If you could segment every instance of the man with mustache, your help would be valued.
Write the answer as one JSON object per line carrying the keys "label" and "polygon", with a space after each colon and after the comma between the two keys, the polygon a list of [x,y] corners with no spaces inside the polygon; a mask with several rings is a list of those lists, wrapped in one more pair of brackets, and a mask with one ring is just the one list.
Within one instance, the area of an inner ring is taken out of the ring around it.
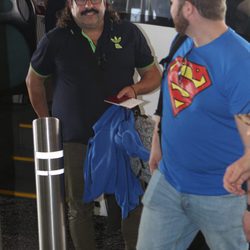
{"label": "man with mustache", "polygon": [[[228,193],[223,186],[223,176],[228,166],[236,164],[242,167],[246,165],[250,166],[249,155],[249,130],[246,121],[250,106],[250,50],[249,43],[227,26],[225,20],[226,4],[225,0],[171,0],[171,14],[177,31],[188,36],[184,42],[176,52],[166,70],[162,82],[162,102],[163,108],[155,128],[149,165],[153,174],[142,201],[144,206],[141,218],[137,250],[182,250],[187,249],[198,231],[202,231],[210,250],[248,250],[248,244],[243,229],[243,218],[246,232],[250,229],[250,214],[249,210],[250,205],[246,206],[246,197]],[[161,120],[160,135],[158,127]]]}
{"label": "man with mustache", "polygon": [[[84,204],[82,200],[84,186],[83,175],[83,166],[88,140],[93,134],[92,127],[110,105],[104,102],[105,98],[116,95],[119,99],[124,96],[133,97],[150,92],[160,85],[160,74],[155,64],[149,48],[143,35],[136,26],[128,22],[122,22],[115,12],[111,10],[106,0],[68,0],[62,14],[58,20],[57,27],[44,36],[33,55],[26,81],[31,102],[38,117],[46,117],[50,115],[46,101],[46,96],[44,88],[44,82],[47,77],[53,75],[55,84],[52,107],[52,115],[61,121],[64,145],[65,180],[66,184],[66,197],[69,209],[68,216],[71,236],[76,249],[96,250],[94,239],[94,231],[92,219],[93,204]],[[137,223],[131,214],[127,219],[133,227],[129,229],[124,228],[124,236],[127,249],[135,249],[137,234]],[[133,79],[135,68],[139,73],[141,78],[135,85]]]}

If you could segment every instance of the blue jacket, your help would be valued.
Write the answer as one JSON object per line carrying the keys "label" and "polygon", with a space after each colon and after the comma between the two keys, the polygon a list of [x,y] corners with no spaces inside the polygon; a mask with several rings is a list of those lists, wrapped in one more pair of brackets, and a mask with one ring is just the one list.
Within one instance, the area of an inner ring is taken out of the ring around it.
{"label": "blue jacket", "polygon": [[133,210],[139,203],[139,196],[144,194],[139,181],[131,170],[130,157],[138,157],[147,162],[149,158],[149,153],[142,143],[137,132],[134,127],[134,116],[132,111],[119,106],[113,105],[103,114],[93,127],[94,133],[94,137],[89,140],[86,161],[85,159],[84,174],[85,181],[84,196],[84,202],[91,202],[103,193],[115,194],[117,202],[121,209],[123,218],[127,217],[129,211]]}

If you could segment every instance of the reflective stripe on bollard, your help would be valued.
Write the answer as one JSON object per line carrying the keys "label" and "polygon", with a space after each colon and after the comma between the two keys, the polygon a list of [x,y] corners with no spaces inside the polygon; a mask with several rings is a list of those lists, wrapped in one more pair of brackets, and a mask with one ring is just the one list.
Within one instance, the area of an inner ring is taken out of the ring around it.
{"label": "reflective stripe on bollard", "polygon": [[63,156],[62,143],[60,131],[60,124],[58,118],[49,117],[44,118],[40,118],[33,121],[33,130],[34,152],[35,163],[36,183],[37,200],[38,222],[39,246],[39,250],[66,250],[66,236],[65,215],[64,192],[64,179]]}

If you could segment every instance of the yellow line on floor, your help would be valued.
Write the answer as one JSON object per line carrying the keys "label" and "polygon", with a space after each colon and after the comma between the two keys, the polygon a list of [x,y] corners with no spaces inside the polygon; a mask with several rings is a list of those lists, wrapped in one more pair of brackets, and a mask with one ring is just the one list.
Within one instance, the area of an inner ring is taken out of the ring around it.
{"label": "yellow line on floor", "polygon": [[17,156],[13,156],[13,160],[18,161],[33,162],[34,162],[34,159],[30,157],[23,157]]}
{"label": "yellow line on floor", "polygon": [[26,128],[31,129],[32,127],[32,125],[30,124],[24,124],[23,123],[19,124],[19,127],[22,128]]}
{"label": "yellow line on floor", "polygon": [[25,198],[29,198],[36,199],[36,194],[34,193],[17,192],[16,191],[8,190],[0,189],[0,194],[5,195],[19,197]]}

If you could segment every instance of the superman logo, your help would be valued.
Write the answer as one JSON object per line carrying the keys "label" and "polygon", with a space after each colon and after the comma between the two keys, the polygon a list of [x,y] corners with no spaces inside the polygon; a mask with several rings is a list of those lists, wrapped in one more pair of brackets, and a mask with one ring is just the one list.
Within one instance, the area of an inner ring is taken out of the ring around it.
{"label": "superman logo", "polygon": [[178,115],[178,113],[190,106],[192,104],[194,97],[198,95],[202,91],[207,88],[211,85],[211,81],[208,73],[205,67],[191,62],[181,57],[177,57],[171,64],[169,69],[168,78],[168,85],[174,116]]}

